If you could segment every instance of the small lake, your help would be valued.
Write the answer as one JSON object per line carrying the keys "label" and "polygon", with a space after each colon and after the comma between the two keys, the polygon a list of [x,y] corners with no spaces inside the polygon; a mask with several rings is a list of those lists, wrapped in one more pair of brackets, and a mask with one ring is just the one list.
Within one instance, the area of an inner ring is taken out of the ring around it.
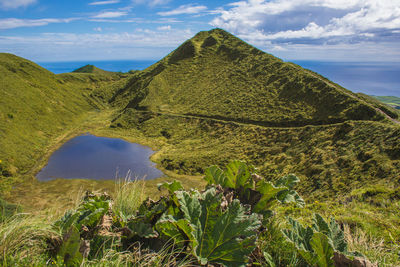
{"label": "small lake", "polygon": [[86,134],[74,138],[68,141],[52,154],[47,164],[36,176],[39,181],[47,181],[59,178],[74,179],[78,178],[82,179],[111,180],[118,178],[125,178],[129,172],[131,179],[154,179],[163,176],[163,173],[155,167],[155,163],[151,162],[149,157],[155,152],[148,147],[115,138],[98,137],[90,134]]}

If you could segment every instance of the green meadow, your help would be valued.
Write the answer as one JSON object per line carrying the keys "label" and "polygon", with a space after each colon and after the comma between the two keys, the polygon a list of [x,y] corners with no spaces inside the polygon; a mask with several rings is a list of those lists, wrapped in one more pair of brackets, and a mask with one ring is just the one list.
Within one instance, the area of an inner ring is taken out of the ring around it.
{"label": "green meadow", "polygon": [[[157,63],[144,70],[125,73],[106,72],[89,64],[71,73],[56,75],[27,60],[8,54],[0,54],[0,230],[0,262],[5,266],[23,266],[28,262],[40,266],[49,263],[62,266],[143,266],[218,264],[229,266],[243,266],[248,262],[256,266],[337,266],[337,255],[342,254],[351,259],[363,257],[382,266],[400,265],[400,187],[400,135],[399,112],[392,107],[400,103],[395,98],[373,97],[354,93],[317,74],[263,52],[222,30],[215,29],[208,32],[200,32]],[[164,177],[150,181],[121,184],[109,181],[59,179],[48,182],[38,182],[34,176],[46,163],[51,154],[69,139],[86,132],[101,136],[115,137],[149,146],[157,151],[151,158],[164,173]],[[183,227],[181,221],[190,217],[184,201],[193,201],[194,196],[198,196],[197,208],[207,209],[207,197],[212,197],[220,207],[226,199],[228,207],[217,216],[223,216],[243,204],[251,205],[251,215],[243,211],[240,216],[248,216],[249,229],[257,230],[258,236],[249,236],[251,251],[242,248],[243,257],[226,261],[216,256],[216,260],[196,249],[196,242],[212,242],[192,237],[193,231]],[[287,229],[302,229],[300,225],[311,226],[303,245],[295,243],[294,233]],[[100,253],[87,255],[76,248],[85,240]],[[113,218],[106,236],[99,230],[107,217]],[[168,182],[177,187],[162,191],[156,190],[157,183]],[[111,197],[95,195],[82,199],[86,190],[108,193]],[[228,168],[224,174],[214,172],[211,179],[210,169],[212,165]],[[283,183],[281,179],[296,174],[297,182]],[[146,196],[156,200],[152,205],[145,203]],[[143,244],[138,247],[129,247],[127,241]],[[241,204],[229,201],[230,192]],[[136,234],[119,233],[125,227]],[[142,206],[154,213],[148,214],[142,214]],[[250,199],[251,195],[258,196],[265,201]],[[160,241],[173,247],[160,247]],[[329,225],[329,231],[321,230],[325,224]],[[241,183],[244,178],[253,188]],[[254,179],[255,175],[262,177],[262,182]],[[178,245],[188,238],[191,242]],[[305,201],[300,205],[297,196]],[[231,160],[240,160],[237,166]],[[82,232],[83,225],[90,230]],[[346,246],[336,246],[339,241]],[[236,177],[229,169],[236,170]],[[27,256],[28,250],[35,252]],[[186,235],[177,237],[178,232]]]}

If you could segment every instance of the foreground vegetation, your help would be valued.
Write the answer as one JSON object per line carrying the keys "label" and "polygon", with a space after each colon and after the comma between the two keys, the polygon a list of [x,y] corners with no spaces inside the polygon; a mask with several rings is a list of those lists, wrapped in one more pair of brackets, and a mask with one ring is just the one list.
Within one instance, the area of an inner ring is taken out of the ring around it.
{"label": "foreground vegetation", "polygon": [[[87,192],[76,208],[67,212],[59,219],[52,218],[45,221],[41,218],[20,214],[5,219],[1,222],[0,239],[0,261],[3,266],[48,265],[69,266],[187,266],[211,264],[215,266],[244,266],[247,264],[269,266],[359,266],[355,264],[371,264],[366,257],[381,264],[396,264],[396,250],[383,254],[380,247],[366,247],[366,244],[376,246],[371,240],[361,239],[361,235],[357,228],[350,229],[349,226],[337,224],[334,219],[326,220],[318,214],[313,215],[311,227],[303,225],[293,218],[288,219],[277,211],[278,207],[303,207],[305,203],[293,188],[301,181],[294,175],[284,176],[274,182],[268,182],[258,175],[254,167],[239,161],[231,161],[224,171],[215,165],[207,169],[204,178],[207,183],[206,188],[200,192],[196,190],[185,190],[178,181],[158,185],[160,190],[166,190],[165,196],[156,201],[145,199],[141,182],[128,181],[120,185],[113,198],[105,194],[94,194]],[[311,218],[298,218],[309,223]],[[353,252],[361,247],[362,252]]]}

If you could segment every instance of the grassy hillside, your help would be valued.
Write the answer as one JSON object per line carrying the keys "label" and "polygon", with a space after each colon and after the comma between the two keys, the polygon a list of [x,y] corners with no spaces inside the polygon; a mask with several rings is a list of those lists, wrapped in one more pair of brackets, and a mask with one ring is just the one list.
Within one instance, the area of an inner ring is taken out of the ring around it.
{"label": "grassy hillside", "polygon": [[208,32],[201,32],[156,64],[141,72],[135,74],[128,84],[109,100],[114,105],[125,107],[113,121],[112,127],[132,130],[130,134],[159,140],[168,147],[161,150],[157,157],[158,163],[167,169],[190,174],[202,173],[205,167],[214,163],[222,164],[233,157],[251,161],[268,177],[268,172],[283,174],[293,172],[303,175],[305,180],[300,190],[312,196],[327,195],[332,196],[340,192],[346,194],[352,186],[361,186],[368,181],[398,184],[400,145],[398,127],[388,119],[398,119],[396,111],[365,95],[355,94],[319,75],[291,63],[285,63],[271,55],[261,52],[223,30],[216,29]]}
{"label": "grassy hillside", "polygon": [[249,122],[266,126],[294,126],[315,125],[342,122],[348,120],[380,120],[384,119],[371,105],[361,100],[357,96],[344,88],[340,88],[319,76],[292,63],[286,63],[249,45],[223,30],[216,29],[209,32],[201,32],[186,42],[158,63],[138,75],[138,79],[115,97],[117,102],[127,103],[128,107],[155,112],[175,114],[187,114],[243,122]]}
{"label": "grassy hillside", "polygon": [[[275,210],[278,219],[267,226],[269,230],[261,239],[278,264],[295,266],[299,257],[281,236],[281,229],[287,226],[286,217],[293,216],[309,223],[312,212],[317,211],[327,217],[333,215],[351,233],[366,233],[364,244],[361,234],[352,239],[350,233],[347,239],[381,263],[400,264],[396,255],[400,238],[399,222],[400,198],[400,128],[396,111],[365,95],[353,93],[318,74],[291,63],[286,63],[249,45],[223,30],[216,29],[197,34],[159,62],[145,70],[124,74],[105,72],[89,65],[73,73],[56,75],[27,60],[8,54],[0,54],[0,179],[0,192],[12,177],[24,182],[13,188],[13,194],[40,207],[52,204],[57,207],[59,212],[65,208],[64,203],[55,203],[54,199],[71,200],[71,193],[81,187],[110,188],[110,183],[56,180],[48,183],[33,182],[33,171],[38,169],[51,152],[67,138],[86,130],[98,135],[124,138],[130,141],[148,145],[158,151],[152,158],[169,177],[177,177],[190,187],[203,185],[198,179],[211,164],[225,166],[231,159],[239,159],[255,165],[259,174],[274,183],[278,178],[290,173],[298,175],[301,181],[295,188],[307,202],[304,209],[289,205]],[[159,195],[154,188],[157,181],[151,181],[141,188],[153,196]],[[19,207],[0,201],[7,213],[12,214]],[[18,262],[18,248],[15,253],[7,251],[0,254]],[[40,262],[46,262],[49,256],[40,249]],[[2,224],[4,229],[13,229],[13,221]],[[6,241],[14,238],[0,231]],[[53,234],[46,230],[52,225],[48,222],[45,226],[46,234]],[[26,242],[21,233],[19,241]],[[0,249],[8,247],[0,242]],[[93,266],[97,264],[97,258],[93,258]]]}
{"label": "grassy hillside", "polygon": [[73,71],[73,73],[84,73],[101,74],[109,74],[112,72],[110,72],[100,69],[93,65],[90,65],[88,64]]}
{"label": "grassy hillside", "polygon": [[[89,111],[99,110],[105,106],[101,96],[111,90],[113,86],[106,86],[117,81],[122,82],[124,78],[116,74],[85,74],[81,73],[56,75],[29,61],[10,54],[0,54],[0,104],[0,166],[1,174],[0,188],[6,184],[8,177],[21,175],[32,169],[47,148],[58,138],[67,132],[72,130],[85,120]],[[101,90],[103,94],[96,94],[96,90]],[[107,90],[103,90],[103,86],[107,87]]]}
{"label": "grassy hillside", "polygon": [[200,33],[158,63],[143,71],[135,74],[129,83],[110,100],[113,105],[124,107],[114,119],[109,130],[104,131],[132,137],[160,149],[153,159],[165,169],[184,174],[200,174],[211,164],[225,164],[232,158],[245,160],[254,164],[267,179],[290,173],[296,173],[302,181],[297,188],[305,197],[306,201],[326,203],[321,208],[327,212],[341,214],[343,221],[360,225],[376,234],[384,234],[387,239],[391,234],[400,237],[400,232],[393,227],[399,222],[398,211],[400,164],[400,128],[398,124],[396,111],[366,96],[353,93],[317,74],[290,63],[286,63],[268,54],[259,51],[229,34],[220,30]]}

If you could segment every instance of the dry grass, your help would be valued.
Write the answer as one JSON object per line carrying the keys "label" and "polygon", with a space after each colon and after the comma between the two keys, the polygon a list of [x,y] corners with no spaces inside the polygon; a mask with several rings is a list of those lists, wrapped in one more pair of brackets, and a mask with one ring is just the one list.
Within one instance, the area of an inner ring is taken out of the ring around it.
{"label": "dry grass", "polygon": [[366,233],[362,229],[358,228],[352,230],[349,225],[345,224],[344,223],[343,227],[345,238],[348,244],[349,251],[358,251],[365,255],[371,262],[379,262],[379,266],[398,266],[399,262],[399,258],[400,246],[397,250],[394,246],[388,246],[383,238],[378,238]]}

